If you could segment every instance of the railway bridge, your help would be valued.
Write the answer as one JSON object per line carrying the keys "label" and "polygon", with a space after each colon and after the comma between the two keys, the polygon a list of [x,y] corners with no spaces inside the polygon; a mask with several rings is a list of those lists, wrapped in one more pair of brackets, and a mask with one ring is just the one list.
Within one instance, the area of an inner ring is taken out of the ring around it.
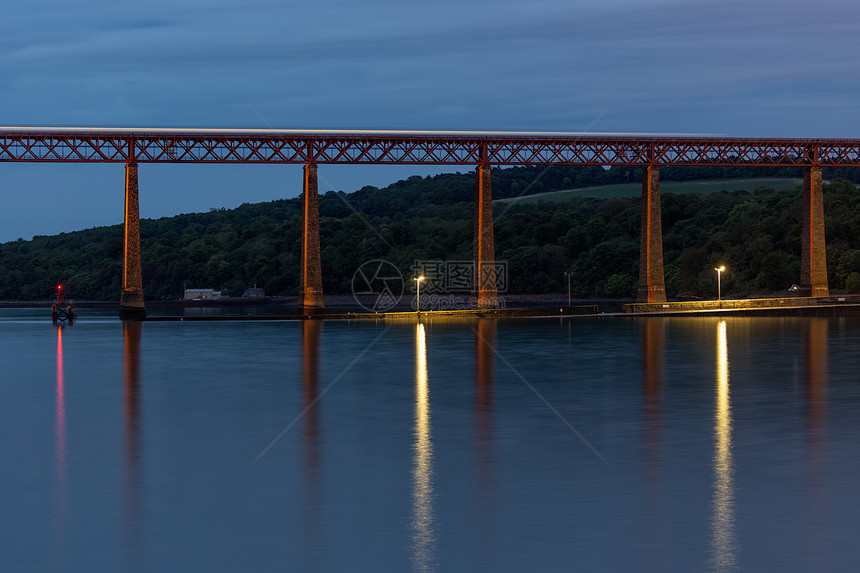
{"label": "railway bridge", "polygon": [[799,281],[802,296],[828,296],[822,185],[822,167],[860,167],[860,139],[781,139],[557,133],[491,132],[264,130],[203,129],[44,128],[0,127],[0,162],[125,163],[124,259],[120,314],[126,318],[145,315],[140,252],[138,166],[143,163],[260,164],[303,164],[303,222],[299,300],[300,310],[324,308],[320,256],[317,173],[319,164],[389,164],[471,166],[476,170],[474,245],[474,295],[483,307],[496,300],[491,183],[490,171],[492,166],[562,165],[633,166],[643,169],[638,302],[665,302],[659,175],[661,166],[791,166],[804,168],[801,275]]}

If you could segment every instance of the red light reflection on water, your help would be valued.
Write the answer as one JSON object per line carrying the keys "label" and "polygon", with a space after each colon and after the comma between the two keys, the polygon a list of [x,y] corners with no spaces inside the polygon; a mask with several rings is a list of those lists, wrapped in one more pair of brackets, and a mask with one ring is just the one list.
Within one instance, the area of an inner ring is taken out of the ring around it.
{"label": "red light reflection on water", "polygon": [[57,328],[57,349],[56,398],[55,446],[58,503],[58,511],[61,517],[65,515],[67,482],[66,471],[66,429],[64,395],[64,378],[62,328]]}
{"label": "red light reflection on water", "polygon": [[56,491],[55,538],[55,550],[58,563],[66,563],[67,517],[67,479],[66,456],[66,422],[65,417],[63,343],[62,339],[63,327],[57,327],[55,411],[55,469]]}

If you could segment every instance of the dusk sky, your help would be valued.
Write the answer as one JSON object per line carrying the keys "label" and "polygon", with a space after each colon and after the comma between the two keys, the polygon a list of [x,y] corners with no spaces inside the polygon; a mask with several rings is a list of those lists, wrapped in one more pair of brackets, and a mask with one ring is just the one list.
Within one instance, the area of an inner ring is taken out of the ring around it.
{"label": "dusk sky", "polygon": [[[223,2],[69,2],[56,0],[6,4],[0,26],[0,126],[33,126],[490,130],[688,133],[786,137],[858,137],[860,78],[860,4],[846,1],[661,1],[657,0],[407,1]],[[0,212],[0,241],[122,222],[123,165],[4,164],[0,168],[0,187],[6,204]],[[301,184],[300,166],[142,165],[140,171],[141,217],[158,217],[298,195]],[[382,186],[406,176],[440,171],[409,167],[320,167],[320,192],[337,188],[349,192],[368,184]]]}

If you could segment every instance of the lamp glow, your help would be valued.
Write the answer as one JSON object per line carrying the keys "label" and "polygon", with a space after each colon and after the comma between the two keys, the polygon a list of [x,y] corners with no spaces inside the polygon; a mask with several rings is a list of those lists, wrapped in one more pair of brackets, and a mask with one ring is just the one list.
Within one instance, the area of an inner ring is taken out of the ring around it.
{"label": "lamp glow", "polygon": [[725,271],[726,270],[724,265],[721,266],[714,269],[718,272],[718,301],[722,300],[721,299],[721,272]]}

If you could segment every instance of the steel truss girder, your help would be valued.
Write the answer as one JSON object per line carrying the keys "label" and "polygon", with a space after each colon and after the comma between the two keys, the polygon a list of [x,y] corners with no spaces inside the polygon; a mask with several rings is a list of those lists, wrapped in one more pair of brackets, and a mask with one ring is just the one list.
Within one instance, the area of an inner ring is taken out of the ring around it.
{"label": "steel truss girder", "polygon": [[107,132],[63,130],[59,131],[0,131],[0,162],[120,162],[161,163],[342,164],[501,165],[573,165],[634,166],[638,165],[689,166],[751,165],[770,166],[835,166],[860,167],[860,139],[792,139],[571,136],[488,135],[356,134],[318,134],[308,135],[237,132],[226,133],[172,130],[168,132],[151,131]]}

